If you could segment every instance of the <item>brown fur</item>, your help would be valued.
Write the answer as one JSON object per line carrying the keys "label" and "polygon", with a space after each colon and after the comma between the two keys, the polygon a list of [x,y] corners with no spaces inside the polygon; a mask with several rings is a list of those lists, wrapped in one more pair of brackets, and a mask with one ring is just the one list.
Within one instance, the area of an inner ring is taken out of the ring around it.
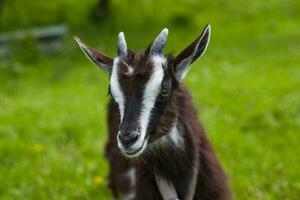
{"label": "brown fur", "polygon": [[[192,176],[192,168],[195,164],[194,161],[198,161],[199,166],[198,171],[196,188],[194,198],[196,200],[202,199],[204,200],[208,199],[225,200],[230,199],[230,194],[227,179],[216,157],[200,123],[198,122],[196,109],[194,108],[191,96],[183,84],[174,84],[170,103],[160,120],[158,126],[152,131],[151,136],[152,143],[149,144],[143,155],[134,162],[123,157],[119,151],[116,142],[116,137],[119,125],[119,112],[116,104],[112,99],[109,104],[108,120],[109,126],[109,141],[106,150],[106,154],[109,160],[111,168],[109,176],[110,182],[110,186],[115,196],[126,193],[134,190],[136,200],[142,200],[153,199],[157,200],[162,199],[156,184],[154,174],[154,170],[171,182],[175,187],[180,199],[184,199]],[[170,131],[171,125],[174,121],[176,116],[183,131],[184,145],[182,150],[170,145],[163,149],[155,147],[155,141]],[[135,188],[128,188],[128,181],[124,175],[131,166],[136,167],[136,181]],[[170,56],[168,70],[172,67],[172,59]]]}
{"label": "brown fur", "polygon": [[[162,51],[166,41],[167,29],[164,29],[155,41],[144,53],[134,53],[126,50],[124,39],[120,33],[119,42],[122,48],[119,48],[121,62],[118,67],[118,80],[123,94],[126,98],[124,114],[121,125],[118,104],[111,98],[108,109],[109,139],[106,148],[106,156],[110,163],[109,181],[114,197],[118,198],[133,193],[136,200],[161,200],[162,196],[159,191],[155,177],[157,175],[172,184],[181,200],[186,200],[187,196],[191,193],[194,200],[230,200],[231,196],[226,176],[222,169],[198,119],[197,112],[193,105],[192,98],[189,92],[181,82],[188,66],[204,53],[210,37],[210,26],[208,25],[197,39],[186,48],[176,57],[168,56],[166,64],[162,62],[164,74],[160,92],[155,100],[155,104],[152,108],[150,118],[147,125],[146,136],[150,138],[145,150],[136,159],[129,159],[122,155],[117,145],[117,134],[123,137],[135,136],[138,125],[138,117],[141,111],[141,103],[144,97],[143,93],[145,85],[148,81],[153,69],[153,64],[150,60],[154,54],[162,57]],[[80,47],[92,61],[110,73],[112,73],[113,59],[87,46],[77,38],[74,38]],[[175,123],[182,140],[180,144],[175,144],[168,135]],[[136,169],[134,185],[128,176],[128,171],[132,168]],[[195,192],[190,193],[192,177],[196,177]],[[128,74],[128,66],[133,68],[133,74]],[[193,174],[196,167],[197,174]],[[161,92],[166,91],[165,95]]]}

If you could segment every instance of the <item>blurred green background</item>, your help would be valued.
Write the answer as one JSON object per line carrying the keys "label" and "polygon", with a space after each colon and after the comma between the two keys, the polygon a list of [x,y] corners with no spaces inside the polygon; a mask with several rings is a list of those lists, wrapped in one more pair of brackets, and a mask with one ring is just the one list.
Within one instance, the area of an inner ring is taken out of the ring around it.
{"label": "blurred green background", "polygon": [[235,199],[278,199],[295,200],[300,198],[300,132],[300,11],[300,1],[294,0],[243,1],[239,0],[142,0],[138,1],[122,0],[108,0],[108,6],[99,7],[99,0],[58,0],[46,1],[0,0],[0,32],[10,36],[17,30],[29,30],[35,27],[45,27],[59,24],[68,27],[68,31],[59,42],[62,46],[53,52],[42,52],[35,47],[40,41],[31,37],[19,40],[11,40],[8,45],[0,45],[0,49],[9,50],[0,57],[0,199],[112,199],[111,194],[106,185],[107,181],[108,165],[103,155],[107,136],[106,125],[106,114],[108,75],[88,61],[72,40],[73,35],[79,35],[83,41],[112,56],[116,56],[116,37],[118,32],[124,31],[130,48],[134,50],[143,50],[164,27],[168,27],[170,34],[165,52],[178,53],[201,33],[203,27],[209,22],[212,27],[211,42],[205,56],[195,63],[185,80],[192,93],[203,124],[219,158],[228,175]]}

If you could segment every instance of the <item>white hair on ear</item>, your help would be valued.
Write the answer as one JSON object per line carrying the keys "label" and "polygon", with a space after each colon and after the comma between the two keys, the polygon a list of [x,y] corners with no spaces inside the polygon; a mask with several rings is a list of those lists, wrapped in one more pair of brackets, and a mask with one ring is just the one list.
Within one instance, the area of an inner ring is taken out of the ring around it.
{"label": "white hair on ear", "polygon": [[[96,50],[89,47],[77,37],[75,36],[74,35],[74,40],[76,41],[80,48],[89,60],[99,66],[100,66],[108,72],[110,73],[111,71],[111,65],[110,67],[109,63],[105,62],[106,59],[106,61],[110,60],[110,58],[96,51]],[[102,61],[101,59],[98,59],[102,57]]]}
{"label": "white hair on ear", "polygon": [[201,58],[201,57],[205,52],[208,46],[210,39],[211,29],[210,25],[207,25],[203,32],[201,36],[198,40],[190,55],[182,60],[181,61],[181,62],[177,64],[176,69],[175,77],[179,82],[182,81],[188,72],[191,66],[191,65],[196,59]]}
{"label": "white hair on ear", "polygon": [[89,49],[78,37],[74,36],[74,40],[76,41],[80,48],[86,56],[91,62],[97,62],[90,56],[93,55],[93,51],[92,53]]}

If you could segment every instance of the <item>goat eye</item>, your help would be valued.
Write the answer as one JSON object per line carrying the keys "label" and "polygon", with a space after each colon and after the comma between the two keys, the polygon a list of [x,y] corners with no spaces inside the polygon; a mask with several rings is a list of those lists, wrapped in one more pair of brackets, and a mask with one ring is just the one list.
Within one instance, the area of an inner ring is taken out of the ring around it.
{"label": "goat eye", "polygon": [[168,96],[169,92],[169,90],[165,88],[162,88],[160,92],[160,95],[164,97]]}

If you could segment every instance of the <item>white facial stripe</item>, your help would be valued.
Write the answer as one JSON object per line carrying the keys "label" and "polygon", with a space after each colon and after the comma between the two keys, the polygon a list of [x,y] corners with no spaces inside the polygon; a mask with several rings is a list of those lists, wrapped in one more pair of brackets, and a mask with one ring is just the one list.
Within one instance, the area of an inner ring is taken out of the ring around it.
{"label": "white facial stripe", "polygon": [[110,86],[111,92],[115,100],[119,106],[121,120],[120,118],[121,122],[122,120],[124,115],[125,103],[125,99],[122,91],[121,90],[120,85],[118,79],[118,68],[119,58],[115,58],[114,61],[112,69],[112,72],[110,80]]}
{"label": "white facial stripe", "polygon": [[166,62],[165,58],[161,56],[152,56],[151,60],[153,64],[153,70],[150,78],[147,84],[146,84],[143,96],[143,100],[141,109],[141,113],[139,121],[140,126],[141,130],[141,135],[138,140],[132,147],[133,149],[141,147],[144,142],[148,125],[152,109],[153,109],[155,102],[156,99],[160,91],[161,84],[163,80],[164,74],[163,66]]}

